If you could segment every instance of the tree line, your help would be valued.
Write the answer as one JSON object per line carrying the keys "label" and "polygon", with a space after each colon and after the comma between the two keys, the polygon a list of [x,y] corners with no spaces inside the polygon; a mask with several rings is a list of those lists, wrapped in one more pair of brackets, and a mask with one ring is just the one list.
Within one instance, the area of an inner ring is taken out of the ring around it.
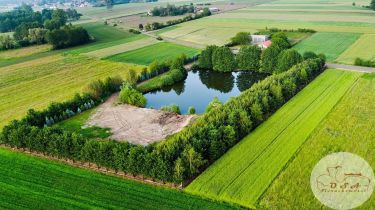
{"label": "tree line", "polygon": [[190,5],[174,6],[176,5],[167,4],[167,6],[166,7],[158,6],[160,7],[155,7],[149,11],[152,16],[172,16],[183,15],[187,13],[194,13],[195,9],[192,3]]}
{"label": "tree line", "polygon": [[108,140],[87,139],[82,136],[53,127],[45,126],[45,117],[53,115],[59,115],[69,107],[70,110],[75,111],[88,100],[92,100],[97,104],[112,92],[117,91],[123,82],[118,79],[112,78],[91,84],[87,92],[82,96],[77,96],[71,101],[50,105],[46,110],[38,111],[30,110],[25,118],[19,120],[15,120],[3,128],[0,140],[3,144],[13,147],[24,148],[60,158],[66,158],[94,163],[101,167],[105,167],[135,175],[138,174],[158,180],[178,183],[196,176],[259,125],[324,70],[325,61],[320,58],[306,60],[294,66],[290,69],[282,73],[272,75],[243,92],[240,96],[231,99],[225,104],[216,103],[208,112],[180,132],[169,137],[164,141],[145,146]]}
{"label": "tree line", "polygon": [[284,33],[277,33],[272,35],[272,45],[264,50],[262,50],[258,45],[250,45],[251,41],[250,33],[241,32],[231,39],[231,43],[240,44],[241,48],[236,56],[228,46],[208,46],[203,50],[198,59],[198,63],[194,68],[218,71],[221,72],[230,72],[236,70],[255,71],[269,74],[280,73],[286,71],[295,65],[307,59],[320,57],[324,59],[324,55],[317,55],[312,52],[306,52],[302,57],[296,50],[292,49],[287,37]]}
{"label": "tree line", "polygon": [[87,31],[81,27],[77,27],[66,24],[70,20],[78,20],[82,16],[73,9],[64,10],[60,9],[53,10],[45,9],[40,12],[34,12],[30,6],[24,5],[12,11],[3,13],[0,14],[0,31],[5,32],[14,31],[13,36],[0,36],[0,49],[4,50],[27,46],[34,44],[50,43],[55,48],[62,48],[86,43],[91,39]]}

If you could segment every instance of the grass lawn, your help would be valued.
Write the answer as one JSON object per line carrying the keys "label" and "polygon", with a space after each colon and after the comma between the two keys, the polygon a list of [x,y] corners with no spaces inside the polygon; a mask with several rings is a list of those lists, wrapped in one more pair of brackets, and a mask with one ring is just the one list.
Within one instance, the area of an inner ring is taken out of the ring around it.
{"label": "grass lawn", "polygon": [[74,132],[83,135],[84,137],[92,139],[92,138],[96,138],[103,139],[108,138],[111,134],[110,129],[108,128],[102,128],[94,126],[95,127],[82,128],[91,115],[95,112],[96,109],[85,110],[84,112],[73,117],[58,123],[55,126],[60,128],[66,131]]}
{"label": "grass lawn", "polygon": [[225,204],[217,203],[194,196],[186,194],[180,191],[153,186],[101,174],[96,172],[73,167],[54,161],[34,157],[0,148],[0,165],[2,166],[0,172],[0,209],[185,209],[189,210],[194,209],[234,209],[234,207]]}
{"label": "grass lawn", "polygon": [[346,92],[354,83],[361,74],[334,70],[327,70],[310,84],[267,120],[235,146],[193,181],[185,190],[190,193],[208,197],[219,200],[236,203],[248,207],[255,207],[258,200],[264,192],[298,150],[304,143],[315,128],[326,116]]}
{"label": "grass lawn", "polygon": [[95,42],[85,45],[81,46],[78,48],[70,50],[66,53],[71,54],[77,54],[86,53],[122,44],[142,39],[147,36],[140,34],[137,35],[129,32],[109,25],[105,25],[99,21],[95,23],[88,23],[80,25],[85,28],[89,33],[89,34],[95,38]]}
{"label": "grass lawn", "polygon": [[128,63],[132,63],[144,65],[147,65],[151,63],[155,60],[166,61],[182,54],[184,54],[189,57],[196,55],[200,50],[193,48],[172,43],[166,42],[162,42],[131,51],[108,57],[107,59],[112,61]]}
{"label": "grass lawn", "polygon": [[[298,50],[302,54],[307,51],[311,51],[317,53],[322,53],[326,55],[328,61],[334,61],[338,57],[357,40],[360,36],[360,34],[352,33],[333,33],[321,32],[313,35],[294,46],[294,49]],[[361,50],[366,51],[366,48]]]}
{"label": "grass lawn", "polygon": [[[342,151],[354,153],[362,157],[375,169],[375,120],[374,116],[375,110],[375,92],[370,90],[375,90],[375,74],[365,75],[359,79],[325,119],[315,130],[302,147],[299,153],[289,165],[279,176],[265,193],[260,203],[264,207],[271,209],[329,209],[324,206],[316,199],[311,190],[310,183],[310,176],[313,169],[320,159],[331,153]],[[375,193],[367,202],[356,209],[361,210],[373,209],[375,202]]]}
{"label": "grass lawn", "polygon": [[359,57],[360,58],[368,60],[375,60],[375,34],[364,34],[352,45],[343,53],[336,59],[337,62],[349,64],[353,64],[355,59]]}
{"label": "grass lawn", "polygon": [[139,71],[144,67],[131,64],[126,64],[94,59],[81,56],[67,56],[55,55],[0,68],[0,96],[1,100],[0,107],[0,129],[11,120],[24,116],[27,110],[31,108],[41,109],[46,107],[52,101],[62,101],[72,97],[75,93],[80,92],[86,85],[92,81],[112,75],[119,75],[125,78],[127,77],[129,68]]}

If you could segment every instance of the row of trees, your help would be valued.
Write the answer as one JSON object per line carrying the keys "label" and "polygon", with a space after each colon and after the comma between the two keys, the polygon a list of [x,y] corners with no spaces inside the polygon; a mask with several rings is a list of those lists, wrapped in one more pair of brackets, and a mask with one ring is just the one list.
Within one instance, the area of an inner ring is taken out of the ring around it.
{"label": "row of trees", "polygon": [[[255,45],[253,46],[249,45],[251,38],[249,38],[249,33],[240,32],[232,39],[232,43],[236,43],[242,45],[236,57],[228,46],[224,46],[220,47],[216,46],[209,46],[204,50],[202,52],[198,60],[198,68],[212,70],[222,72],[229,72],[237,69],[241,70],[254,71],[271,74],[274,73],[278,73],[286,71],[296,64],[304,61],[303,56],[299,54],[296,50],[290,48],[291,46],[285,34],[281,33],[274,34],[272,40],[272,45],[268,48],[262,51],[259,47]],[[317,58],[318,56],[311,52],[306,52],[306,58]],[[324,59],[323,55],[320,56]]]}
{"label": "row of trees", "polygon": [[140,24],[139,25],[139,29],[142,30],[150,31],[159,29],[174,25],[189,21],[199,19],[211,15],[211,13],[208,8],[204,8],[202,13],[198,14],[188,15],[182,18],[168,21],[165,23],[154,22],[152,23],[147,23],[146,25]]}
{"label": "row of trees", "polygon": [[45,36],[48,43],[52,45],[54,49],[59,49],[74,46],[81,45],[90,42],[91,39],[89,34],[88,33],[84,28],[70,25],[67,25],[62,28],[51,30],[53,31],[48,31]]}
{"label": "row of trees", "polygon": [[194,4],[178,6],[167,4],[167,6],[165,7],[159,6],[161,7],[153,7],[155,8],[151,9],[150,14],[153,16],[173,16],[182,15],[188,13],[194,13],[195,9],[193,5]]}
{"label": "row of trees", "polygon": [[356,58],[354,64],[358,66],[373,67],[375,67],[375,60],[367,60],[359,58]]}
{"label": "row of trees", "polygon": [[[16,120],[4,127],[1,138],[2,143],[12,147],[25,148],[58,157],[95,163],[100,166],[133,174],[139,174],[159,180],[179,183],[195,176],[201,172],[209,165],[220,157],[228,150],[272,114],[319,74],[324,70],[324,60],[318,58],[308,60],[296,65],[289,70],[280,74],[273,75],[254,85],[239,96],[230,100],[225,104],[213,105],[207,113],[180,132],[169,137],[164,141],[144,146],[107,140],[99,141],[91,139],[86,139],[74,133],[70,133],[56,128],[43,127],[44,119],[51,110],[50,108],[37,114],[28,114],[23,120]],[[105,86],[103,81],[101,86],[109,90],[116,86],[110,82]]]}

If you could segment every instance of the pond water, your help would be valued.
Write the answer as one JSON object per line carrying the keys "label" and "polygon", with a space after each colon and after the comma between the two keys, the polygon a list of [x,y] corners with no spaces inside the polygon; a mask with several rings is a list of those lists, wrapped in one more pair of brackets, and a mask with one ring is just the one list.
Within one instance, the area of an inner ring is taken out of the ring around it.
{"label": "pond water", "polygon": [[264,79],[267,75],[251,72],[243,72],[221,73],[210,71],[204,71],[189,71],[187,79],[171,86],[166,87],[162,89],[145,94],[147,101],[147,107],[159,109],[163,106],[174,104],[178,105],[180,107],[182,114],[186,114],[190,106],[194,106],[196,110],[196,113],[204,113],[207,106],[215,97],[218,97],[221,102],[226,102],[231,97],[238,96],[243,91],[247,89],[260,80]]}

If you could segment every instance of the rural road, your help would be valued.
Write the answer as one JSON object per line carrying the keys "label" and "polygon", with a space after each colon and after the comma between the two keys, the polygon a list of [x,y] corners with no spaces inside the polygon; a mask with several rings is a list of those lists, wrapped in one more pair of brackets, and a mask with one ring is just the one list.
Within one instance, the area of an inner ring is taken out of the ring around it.
{"label": "rural road", "polygon": [[340,64],[326,63],[327,68],[333,68],[341,70],[352,71],[368,73],[375,73],[375,68],[367,67],[358,66],[350,65]]}

